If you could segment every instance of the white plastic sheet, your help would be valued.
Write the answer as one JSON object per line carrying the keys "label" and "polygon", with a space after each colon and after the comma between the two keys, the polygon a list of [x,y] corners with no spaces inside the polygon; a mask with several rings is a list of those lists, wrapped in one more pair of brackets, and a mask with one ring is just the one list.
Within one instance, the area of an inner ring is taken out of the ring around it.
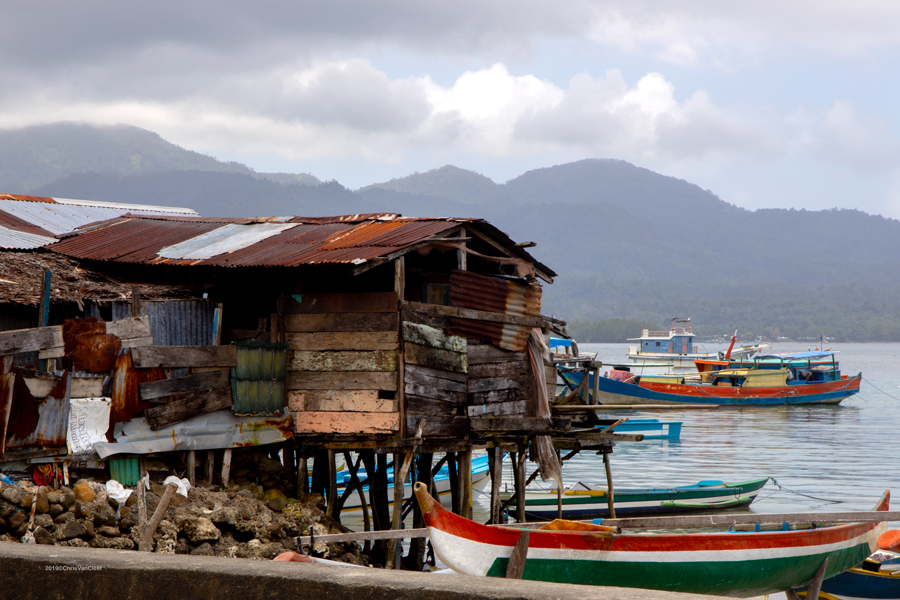
{"label": "white plastic sheet", "polygon": [[93,454],[97,442],[105,442],[105,434],[109,427],[111,398],[77,398],[70,400],[70,411],[67,435],[67,445],[70,455],[88,455]]}
{"label": "white plastic sheet", "polygon": [[185,497],[188,497],[188,492],[191,487],[190,481],[186,478],[179,478],[175,476],[168,476],[164,481],[164,485],[173,484],[177,486],[176,494],[177,493]]}

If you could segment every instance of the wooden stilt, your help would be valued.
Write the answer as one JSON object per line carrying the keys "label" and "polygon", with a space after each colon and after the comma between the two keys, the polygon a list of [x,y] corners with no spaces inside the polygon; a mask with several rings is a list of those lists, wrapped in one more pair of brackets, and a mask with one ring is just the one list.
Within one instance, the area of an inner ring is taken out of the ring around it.
{"label": "wooden stilt", "polygon": [[215,450],[207,450],[206,457],[206,470],[207,480],[210,485],[213,485],[215,460]]}
{"label": "wooden stilt", "polygon": [[496,524],[501,522],[500,515],[500,497],[499,497],[502,478],[502,451],[498,448],[488,448],[491,480],[490,519],[490,524]]}
{"label": "wooden stilt", "polygon": [[[393,454],[394,464],[394,475],[393,500],[391,530],[400,530],[401,515],[403,499],[404,481],[406,473],[404,468],[408,469],[408,461],[404,459],[403,455],[399,453]],[[398,540],[392,539],[388,544],[388,564],[392,569],[400,569],[400,555],[398,549]],[[412,454],[407,452],[407,456],[411,459]]]}
{"label": "wooden stilt", "polygon": [[232,449],[229,448],[224,450],[223,456],[222,477],[222,483],[223,489],[227,488],[230,476],[231,465],[232,455]]}
{"label": "wooden stilt", "polygon": [[[557,493],[557,518],[562,520],[562,499],[563,489],[558,482]],[[558,449],[556,452],[557,456],[557,460],[560,465],[562,465],[562,461],[560,458],[560,452]],[[585,371],[585,378],[587,374]]]}
{"label": "wooden stilt", "polygon": [[312,475],[310,493],[317,494],[321,494],[323,497],[327,495],[328,487],[328,453],[324,450],[318,450],[315,455],[313,465],[313,471]]}
{"label": "wooden stilt", "polygon": [[515,461],[514,482],[515,492],[517,496],[516,515],[517,522],[522,523],[526,522],[525,506],[526,480],[525,471],[526,473],[527,452],[524,447],[518,453],[517,460]]}
{"label": "wooden stilt", "polygon": [[292,440],[284,442],[282,450],[284,469],[284,477],[286,485],[296,487],[296,482],[293,481],[296,476],[295,457],[294,444]]}
{"label": "wooden stilt", "polygon": [[336,471],[334,462],[335,452],[329,449],[327,451],[327,471],[328,481],[327,494],[326,517],[332,518],[339,521],[339,511],[335,511],[338,503],[337,492]]}
{"label": "wooden stilt", "polygon": [[298,495],[301,493],[308,494],[310,490],[308,466],[308,462],[306,457],[300,457],[298,460],[298,470],[297,474],[298,482]]}
{"label": "wooden stilt", "polygon": [[192,487],[196,485],[196,455],[195,450],[189,450],[188,453],[187,459],[188,475],[188,479]]}
{"label": "wooden stilt", "polygon": [[607,496],[608,511],[611,519],[617,518],[616,516],[614,504],[614,491],[612,475],[608,452],[603,452],[603,461],[606,474],[608,491]]}
{"label": "wooden stilt", "polygon": [[459,466],[461,478],[461,515],[470,520],[473,518],[473,503],[472,480],[472,450],[470,448],[458,454],[460,457]]}
{"label": "wooden stilt", "polygon": [[[599,404],[598,400],[599,396],[599,384],[600,368],[598,365],[593,371],[592,393],[591,400],[590,404],[594,405]],[[594,365],[599,364],[597,363],[593,363]]]}
{"label": "wooden stilt", "polygon": [[451,495],[451,511],[455,514],[461,514],[460,507],[460,492],[457,468],[457,457],[455,452],[447,452],[447,458],[448,472]]}

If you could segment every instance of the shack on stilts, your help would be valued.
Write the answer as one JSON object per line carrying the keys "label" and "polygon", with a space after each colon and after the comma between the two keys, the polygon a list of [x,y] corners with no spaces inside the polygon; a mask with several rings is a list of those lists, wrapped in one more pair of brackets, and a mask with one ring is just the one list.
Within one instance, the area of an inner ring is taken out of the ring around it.
{"label": "shack on stilts", "polygon": [[[421,481],[430,487],[441,466],[448,466],[450,503],[454,512],[472,518],[472,464],[474,451],[487,451],[491,481],[491,523],[502,520],[499,496],[503,456],[509,454],[517,494],[524,492],[528,455],[561,484],[558,449],[610,451],[616,434],[595,428],[594,412],[555,412],[556,368],[547,345],[550,335],[564,335],[565,323],[541,315],[541,282],[552,283],[555,273],[508,236],[483,219],[405,218],[396,214],[227,219],[131,208],[92,223],[78,223],[30,252],[18,251],[19,261],[48,260],[115,282],[118,298],[87,295],[77,309],[0,332],[0,354],[5,355],[0,400],[6,398],[4,432],[23,429],[10,415],[39,410],[18,457],[63,465],[72,459],[64,435],[29,445],[30,436],[54,419],[57,427],[69,417],[73,395],[63,380],[90,372],[100,383],[95,395],[112,398],[106,438],[93,445],[100,459],[140,461],[145,455],[185,450],[189,477],[194,480],[202,458],[208,480],[229,484],[233,448],[267,446],[282,459],[293,490],[323,494],[328,515],[339,521],[343,504],[356,493],[368,530],[399,529],[405,512],[412,509],[415,528],[424,522],[401,482]],[[16,392],[16,381],[51,379],[55,387],[44,396]],[[63,306],[51,290],[29,300],[0,299],[0,311],[13,304]],[[400,566],[396,540],[378,547],[388,565]],[[410,567],[421,569],[425,548],[417,538],[410,552]],[[347,466],[346,485],[339,485],[335,461],[339,456]],[[49,280],[65,278],[65,269],[58,268]],[[46,398],[58,403],[51,419]]]}

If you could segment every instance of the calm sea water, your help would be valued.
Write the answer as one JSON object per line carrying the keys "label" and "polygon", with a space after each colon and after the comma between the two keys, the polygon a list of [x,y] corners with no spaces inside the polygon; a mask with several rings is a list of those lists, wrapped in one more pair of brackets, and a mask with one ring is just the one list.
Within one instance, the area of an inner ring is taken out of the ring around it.
{"label": "calm sea water", "polygon": [[[649,440],[637,443],[617,443],[611,461],[615,487],[665,487],[692,484],[705,479],[741,481],[768,476],[774,478],[781,488],[770,481],[749,510],[762,513],[785,512],[869,510],[887,488],[894,492],[894,507],[900,506],[900,465],[895,457],[895,441],[900,434],[900,344],[834,344],[843,374],[863,373],[861,392],[837,406],[695,410],[639,410],[602,413],[602,417],[656,418],[662,421],[683,421],[681,441]],[[585,452],[565,463],[563,471],[566,486],[577,481],[606,484],[601,457]],[[581,344],[580,351],[597,353],[599,361],[624,362],[628,344]],[[807,344],[773,344],[772,352],[807,351]],[[475,519],[487,520],[488,499],[479,496]],[[725,346],[706,344],[703,351],[726,350]],[[504,480],[512,480],[511,467],[505,465]]]}

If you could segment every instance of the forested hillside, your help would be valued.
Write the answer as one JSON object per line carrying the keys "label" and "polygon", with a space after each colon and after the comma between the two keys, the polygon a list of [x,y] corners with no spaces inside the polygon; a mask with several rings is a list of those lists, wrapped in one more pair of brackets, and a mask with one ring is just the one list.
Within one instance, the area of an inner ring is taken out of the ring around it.
{"label": "forested hillside", "polygon": [[[847,340],[900,341],[900,222],[852,210],[811,211],[786,209],[746,210],[726,203],[709,190],[617,160],[592,159],[530,171],[504,184],[451,165],[351,191],[336,182],[323,183],[310,174],[259,174],[240,164],[228,163],[170,144],[154,133],[129,126],[98,128],[73,123],[0,132],[0,191],[190,207],[207,216],[322,215],[364,212],[397,212],[409,216],[454,216],[486,218],[518,240],[538,242],[532,253],[559,273],[555,284],[544,289],[544,313],[580,323],[582,332],[609,318],[666,324],[671,316],[691,316],[696,334],[706,337],[723,336],[738,328],[742,337],[817,338],[821,335]],[[594,330],[614,331],[610,321]]]}

